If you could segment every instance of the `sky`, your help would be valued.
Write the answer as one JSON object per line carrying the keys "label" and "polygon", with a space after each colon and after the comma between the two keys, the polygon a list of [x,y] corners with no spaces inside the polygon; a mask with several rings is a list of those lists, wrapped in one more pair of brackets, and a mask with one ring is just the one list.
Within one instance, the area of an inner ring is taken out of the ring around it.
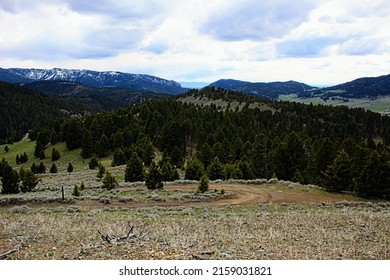
{"label": "sky", "polygon": [[0,0],[0,68],[54,68],[87,69],[99,71],[118,71],[130,73],[153,75],[182,82],[203,82],[208,83],[221,79],[236,79],[255,82],[288,81],[293,80],[313,85],[334,85],[362,77],[369,77],[390,74],[390,2],[386,0],[301,0],[297,1],[279,0],[131,0]]}

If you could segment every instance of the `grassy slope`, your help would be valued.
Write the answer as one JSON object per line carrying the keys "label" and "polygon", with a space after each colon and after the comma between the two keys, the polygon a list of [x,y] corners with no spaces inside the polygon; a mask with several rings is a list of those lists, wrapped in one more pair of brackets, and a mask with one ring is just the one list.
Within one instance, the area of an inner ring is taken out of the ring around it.
{"label": "grassy slope", "polygon": [[[28,139],[26,139],[12,144],[8,144],[9,152],[6,154],[4,149],[6,145],[0,145],[0,159],[4,157],[9,164],[14,167],[30,167],[34,163],[39,164],[41,160],[34,158],[34,154],[35,142]],[[47,169],[47,173],[52,164],[51,155],[52,149],[54,148],[59,151],[61,156],[59,160],[55,161],[59,172],[67,172],[67,168],[69,163],[71,162],[74,168],[74,171],[88,169],[89,159],[83,159],[80,155],[82,149],[78,149],[71,151],[68,150],[65,143],[59,143],[54,145],[50,145],[46,148],[45,153],[46,157],[43,161]],[[25,151],[28,156],[28,162],[20,165],[16,165],[16,156],[24,153]],[[112,154],[104,158],[98,159],[106,166],[110,166],[112,159]]]}

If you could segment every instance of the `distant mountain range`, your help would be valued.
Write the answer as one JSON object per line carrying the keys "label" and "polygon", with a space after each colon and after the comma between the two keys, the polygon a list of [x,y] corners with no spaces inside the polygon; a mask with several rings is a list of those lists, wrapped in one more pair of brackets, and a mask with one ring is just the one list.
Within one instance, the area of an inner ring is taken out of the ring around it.
{"label": "distant mountain range", "polygon": [[369,77],[356,79],[352,81],[341,84],[334,86],[318,89],[298,94],[299,97],[311,97],[320,96],[324,98],[328,98],[337,96],[345,98],[375,98],[381,96],[386,96],[390,95],[390,75],[385,75],[377,77]]}
{"label": "distant mountain range", "polygon": [[255,83],[229,79],[222,79],[210,84],[210,86],[219,87],[229,90],[232,90],[245,93],[247,94],[259,96],[267,98],[276,99],[281,94],[296,94],[312,90],[317,88],[310,86],[306,84],[294,81],[282,82],[269,82],[271,83],[257,82]]}
{"label": "distant mountain range", "polygon": [[[102,72],[87,70],[77,70],[56,68],[52,69],[35,69],[13,68],[6,69],[0,68],[0,81],[19,84],[48,93],[70,98],[77,98],[81,97],[93,99],[97,106],[108,104],[104,110],[141,102],[153,98],[161,98],[160,94],[178,94],[186,92],[188,88],[183,87],[177,82],[148,75],[132,74],[112,71]],[[276,99],[281,95],[295,94],[300,98],[314,97],[329,98],[336,96],[344,98],[360,98],[365,97],[373,98],[390,95],[390,75],[370,78],[362,78],[338,85],[329,87],[319,88],[295,81],[279,82],[251,82],[229,79],[224,79],[213,82],[209,86],[222,88],[266,98]],[[203,87],[204,83],[191,84],[191,83],[184,84],[191,87]]]}
{"label": "distant mountain range", "polygon": [[230,90],[242,92],[247,94],[259,96],[273,99],[277,99],[279,95],[297,94],[297,96],[302,98],[313,97],[317,97],[328,98],[336,96],[347,98],[375,98],[381,96],[386,96],[390,95],[390,75],[386,75],[377,77],[361,78],[348,82],[334,86],[321,88],[315,87],[294,81],[282,82],[275,82],[265,83],[259,82],[255,83],[236,80],[226,79],[220,80],[210,84],[210,86],[219,87]]}
{"label": "distant mountain range", "polygon": [[136,74],[132,74],[112,71],[104,72],[100,72],[88,70],[84,70],[62,69],[58,68],[50,69],[36,69],[14,68],[4,69],[0,67],[0,80],[11,83],[24,84],[39,81],[66,81],[78,83],[91,87],[113,87],[156,92],[172,94],[179,94],[184,92],[188,89],[182,88],[180,84],[174,81],[148,75]]}

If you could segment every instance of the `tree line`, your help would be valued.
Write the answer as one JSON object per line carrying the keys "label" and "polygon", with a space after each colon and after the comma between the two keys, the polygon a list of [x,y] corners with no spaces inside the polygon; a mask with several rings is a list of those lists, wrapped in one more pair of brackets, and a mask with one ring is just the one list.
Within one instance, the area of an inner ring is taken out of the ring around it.
{"label": "tree line", "polygon": [[[216,100],[221,99],[246,103],[242,110],[223,108],[216,106],[199,106],[179,102],[174,98],[154,101],[138,106],[134,106],[105,113],[96,114],[77,119],[59,120],[49,126],[31,133],[31,138],[37,141],[36,156],[42,153],[47,144],[60,141],[65,142],[69,151],[81,147],[83,158],[100,157],[113,153],[113,165],[128,164],[136,154],[144,167],[157,169],[163,175],[173,168],[183,168],[186,178],[199,180],[205,174],[212,180],[233,178],[242,179],[267,178],[275,177],[279,179],[299,182],[305,184],[317,184],[335,192],[354,192],[362,196],[390,199],[390,118],[362,109],[352,109],[342,106],[336,107],[264,100],[218,88],[206,88],[202,90],[192,90],[184,95],[196,98],[207,97]],[[254,101],[263,103],[276,110],[249,109],[249,104]],[[162,153],[163,161],[155,165],[156,152]]]}

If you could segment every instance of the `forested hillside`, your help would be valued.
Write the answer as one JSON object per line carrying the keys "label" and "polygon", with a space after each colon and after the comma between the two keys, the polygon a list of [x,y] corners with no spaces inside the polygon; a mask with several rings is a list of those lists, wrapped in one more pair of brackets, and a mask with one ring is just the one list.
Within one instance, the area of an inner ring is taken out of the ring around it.
{"label": "forested hillside", "polygon": [[166,98],[171,95],[148,91],[136,90],[112,87],[102,87],[98,88],[86,86],[79,83],[63,81],[39,81],[37,82],[33,82],[25,85],[25,87],[35,89],[48,94],[57,96],[63,99],[87,106],[101,111],[106,110],[110,110],[131,105],[147,102],[153,99]]}
{"label": "forested hillside", "polygon": [[18,141],[26,133],[31,129],[51,122],[55,119],[63,118],[75,114],[81,114],[86,110],[91,110],[91,106],[81,105],[76,102],[70,102],[63,100],[29,89],[19,86],[2,82],[0,82],[0,143],[7,141]]}
{"label": "forested hillside", "polygon": [[[375,113],[344,107],[317,106],[283,102],[261,100],[233,92],[212,88],[206,88],[200,91],[194,89],[179,98],[191,95],[195,98],[208,97],[216,100],[238,101],[246,104],[241,110],[222,108],[216,105],[208,106],[200,106],[179,102],[175,99],[157,100],[141,105],[85,117],[81,119],[69,119],[41,131],[35,138],[39,140],[42,135],[57,134],[70,150],[81,147],[83,157],[88,158],[95,155],[102,157],[114,151],[113,165],[126,164],[133,155],[138,154],[146,166],[150,165],[156,157],[157,151],[163,153],[163,161],[186,169],[186,179],[199,179],[205,172],[211,180],[234,178],[245,179],[278,177],[279,179],[318,184],[332,191],[339,192],[350,191],[363,196],[390,199],[390,119]],[[276,110],[250,109],[248,105],[256,100]]]}

